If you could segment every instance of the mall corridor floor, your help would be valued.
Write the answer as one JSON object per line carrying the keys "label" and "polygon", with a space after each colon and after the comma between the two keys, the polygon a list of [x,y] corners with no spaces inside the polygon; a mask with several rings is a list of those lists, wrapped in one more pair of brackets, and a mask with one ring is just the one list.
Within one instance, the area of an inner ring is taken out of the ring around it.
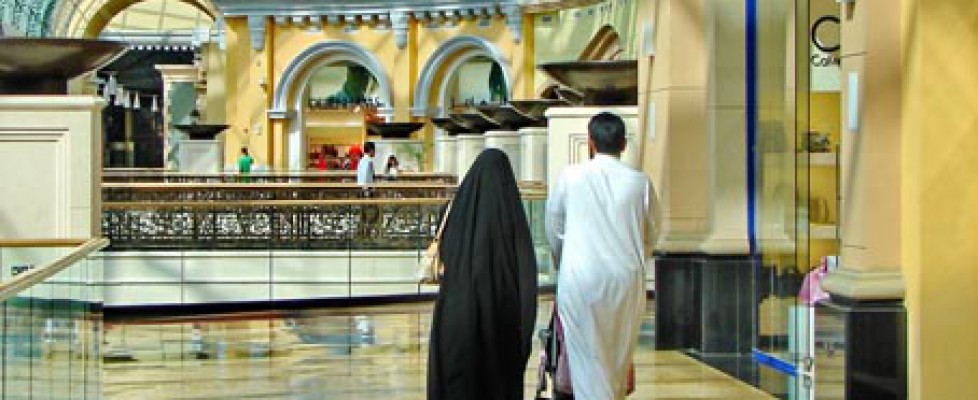
{"label": "mall corridor floor", "polygon": [[[424,399],[428,333],[431,317],[431,302],[383,306],[331,309],[287,310],[273,312],[218,315],[197,318],[159,319],[106,324],[104,394],[111,399]],[[629,399],[771,399],[769,395],[678,352],[652,349],[654,320],[651,301],[636,356],[637,390]],[[539,347],[537,342],[526,372],[526,399],[532,399],[537,380],[536,375]],[[551,301],[541,301],[538,326],[543,327],[550,313]]]}

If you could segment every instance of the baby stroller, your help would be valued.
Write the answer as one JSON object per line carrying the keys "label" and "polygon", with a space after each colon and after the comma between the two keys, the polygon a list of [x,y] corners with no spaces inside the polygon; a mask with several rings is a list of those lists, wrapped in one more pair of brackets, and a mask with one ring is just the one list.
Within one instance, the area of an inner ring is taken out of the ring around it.
{"label": "baby stroller", "polygon": [[[538,333],[542,346],[538,371],[538,385],[535,400],[573,400],[573,396],[565,393],[561,390],[570,384],[569,378],[566,374],[566,361],[561,362],[561,356],[563,352],[563,335],[557,310],[556,299],[548,328],[541,329]],[[548,391],[548,387],[552,387],[552,397],[545,397]],[[558,368],[564,375],[558,373]]]}

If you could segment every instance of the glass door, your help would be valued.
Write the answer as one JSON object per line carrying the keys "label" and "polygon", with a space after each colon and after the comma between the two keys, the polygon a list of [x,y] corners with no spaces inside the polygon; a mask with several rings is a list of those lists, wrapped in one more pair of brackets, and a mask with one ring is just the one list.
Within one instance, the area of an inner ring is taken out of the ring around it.
{"label": "glass door", "polygon": [[838,251],[838,151],[840,126],[839,5],[835,0],[754,0],[752,17],[754,56],[751,102],[754,106],[753,199],[754,249],[758,256],[757,312],[758,336],[754,357],[759,365],[758,384],[764,390],[783,398],[794,399],[814,399],[814,350],[819,339],[813,312],[819,293],[811,272],[832,263]]}

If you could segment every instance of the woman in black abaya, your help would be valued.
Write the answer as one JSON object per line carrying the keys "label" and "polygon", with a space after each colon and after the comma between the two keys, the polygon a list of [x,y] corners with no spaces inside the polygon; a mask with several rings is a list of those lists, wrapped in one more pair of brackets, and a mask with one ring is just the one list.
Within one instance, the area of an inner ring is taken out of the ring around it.
{"label": "woman in black abaya", "polygon": [[445,269],[434,311],[429,354],[427,394],[429,400],[523,399],[525,366],[530,354],[537,304],[537,269],[529,228],[510,162],[504,152],[488,148],[480,154],[466,175],[453,201],[440,244],[440,254]]}

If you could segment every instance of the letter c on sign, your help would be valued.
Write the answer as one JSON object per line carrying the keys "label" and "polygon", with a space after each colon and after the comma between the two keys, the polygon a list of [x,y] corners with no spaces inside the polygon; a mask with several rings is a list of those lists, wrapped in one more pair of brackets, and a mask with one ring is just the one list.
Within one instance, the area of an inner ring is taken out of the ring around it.
{"label": "letter c on sign", "polygon": [[823,24],[829,22],[839,25],[841,21],[838,17],[830,15],[825,15],[816,20],[811,29],[811,35],[814,45],[820,50],[827,53],[831,53],[837,51],[841,48],[841,43],[829,44],[831,43],[825,43],[819,38],[818,33]]}

